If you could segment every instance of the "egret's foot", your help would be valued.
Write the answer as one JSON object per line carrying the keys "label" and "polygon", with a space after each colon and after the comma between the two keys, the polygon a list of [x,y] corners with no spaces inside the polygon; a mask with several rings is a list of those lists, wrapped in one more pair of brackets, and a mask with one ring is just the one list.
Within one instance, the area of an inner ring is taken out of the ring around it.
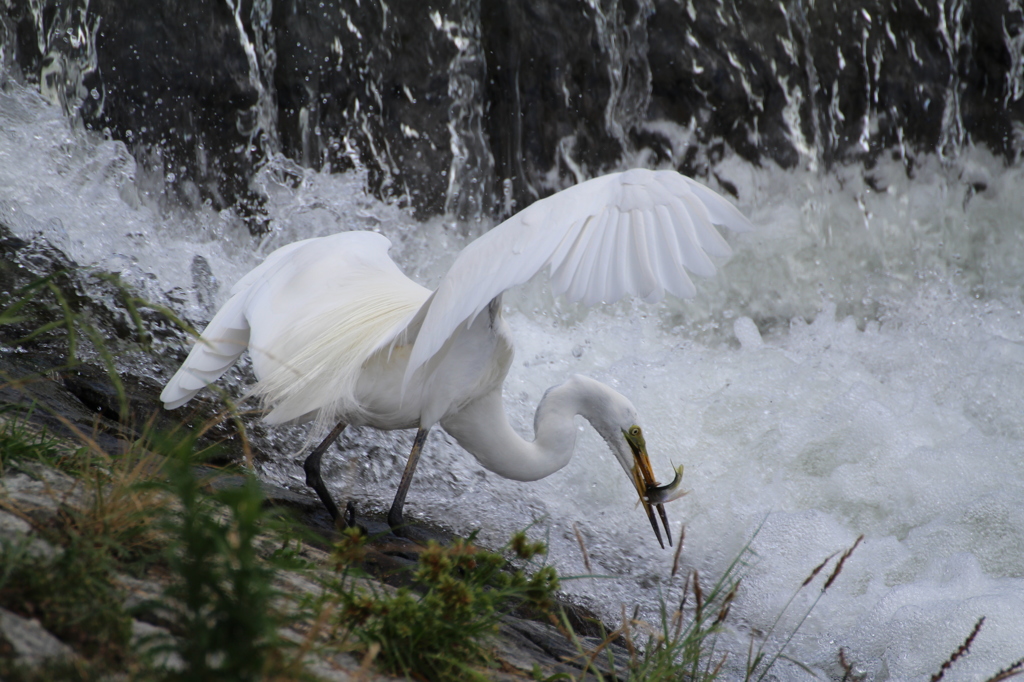
{"label": "egret's foot", "polygon": [[311,474],[308,466],[307,468],[307,484],[314,490],[334,522],[339,528],[344,528],[346,522],[337,506],[320,477],[318,470]]}
{"label": "egret's foot", "polygon": [[338,530],[343,531],[349,528],[354,528],[358,530],[360,534],[368,538],[370,534],[367,528],[357,522],[356,507],[352,501],[348,501],[346,505],[345,511],[343,516],[336,520],[336,526]]}
{"label": "egret's foot", "polygon": [[407,525],[404,520],[402,510],[393,508],[388,513],[387,521],[392,533],[399,537],[408,538],[407,529]]}

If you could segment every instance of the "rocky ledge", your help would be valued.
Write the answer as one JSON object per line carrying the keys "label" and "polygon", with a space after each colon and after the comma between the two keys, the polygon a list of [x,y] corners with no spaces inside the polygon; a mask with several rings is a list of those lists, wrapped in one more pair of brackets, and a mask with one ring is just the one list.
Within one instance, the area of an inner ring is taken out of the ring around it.
{"label": "rocky ledge", "polygon": [[[278,636],[304,650],[303,668],[318,680],[397,680],[376,670],[371,656],[332,645],[304,604],[323,591],[335,568],[330,549],[337,536],[317,500],[264,483],[264,505],[288,510],[297,534],[308,538],[295,546],[293,559],[301,566],[293,570],[275,569],[276,602],[287,612]],[[0,543],[13,566],[15,550],[45,560],[66,551],[47,532],[94,508],[110,484],[98,488],[87,472],[73,473],[36,459],[17,457],[7,436],[0,439]],[[0,398],[8,408],[0,433],[19,431],[32,437],[43,431],[61,436],[56,445],[71,454],[82,447],[81,436],[111,452],[127,452],[130,446],[124,426],[89,408],[78,398],[83,382],[93,387],[90,395],[102,397],[104,386],[97,376],[88,382],[89,367],[85,365],[72,382],[57,372],[26,383],[6,381],[0,389]],[[601,640],[581,635],[591,626],[585,614],[566,604],[577,642],[568,640],[566,631],[544,621],[506,614],[487,645],[493,653],[488,667],[477,670],[483,678],[501,680],[548,678],[561,673],[574,679],[595,679],[584,671],[586,656],[580,652],[597,648]],[[125,613],[131,614],[129,656],[122,662],[126,673],[105,673],[101,679],[133,679],[133,656],[145,656],[163,670],[182,666],[177,653],[150,648],[173,637],[166,614],[168,586],[173,579],[164,566],[157,564],[112,574],[113,591]],[[38,615],[0,608],[0,669],[31,679],[83,659],[82,642],[64,641],[44,627]],[[410,568],[427,540],[452,541],[442,530],[417,526],[411,540],[386,533],[383,519],[367,517],[359,519],[371,537],[361,564],[364,588],[372,594],[389,594],[409,579]],[[239,486],[245,477],[201,466],[214,490]],[[603,662],[611,653],[621,671],[628,668],[628,656],[623,648],[607,642],[597,663],[606,679],[611,678]],[[280,536],[259,538],[253,543],[266,558],[281,547]],[[26,364],[0,357],[0,369],[6,377],[25,373]],[[0,581],[0,598],[6,587]]]}

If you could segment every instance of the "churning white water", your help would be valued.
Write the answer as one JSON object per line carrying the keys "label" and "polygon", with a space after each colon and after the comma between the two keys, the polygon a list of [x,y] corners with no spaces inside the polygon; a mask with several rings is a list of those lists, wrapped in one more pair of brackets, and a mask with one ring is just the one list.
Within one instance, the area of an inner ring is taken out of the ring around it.
{"label": "churning white water", "polygon": [[[944,679],[982,679],[1024,655],[1024,322],[1020,284],[1024,271],[1024,173],[974,149],[955,159],[919,158],[909,172],[902,161],[816,172],[753,167],[733,158],[717,166],[716,175],[736,187],[739,206],[761,229],[729,239],[737,252],[714,279],[700,281],[698,299],[651,306],[630,302],[589,310],[554,299],[541,281],[506,296],[506,314],[519,346],[504,392],[513,423],[530,435],[533,409],[547,387],[578,371],[607,382],[631,398],[640,411],[656,473],[667,479],[672,464],[685,464],[686,497],[667,506],[674,530],[685,523],[684,569],[697,568],[709,584],[759,531],[723,644],[730,652],[728,672],[743,666],[751,632],[765,632],[814,565],[864,534],[864,540],[793,640],[789,654],[825,676],[839,676],[838,651],[872,679],[927,680],[983,616],[987,618],[968,655],[954,664]],[[230,284],[271,250],[294,239],[351,229],[378,229],[394,241],[393,254],[410,275],[432,285],[465,242],[464,229],[442,220],[417,225],[405,212],[363,196],[359,177],[309,173],[297,188],[276,181],[287,162],[269,165],[259,177],[269,198],[273,232],[262,240],[252,238],[233,215],[207,209],[154,211],[160,178],[139,178],[124,146],[71,132],[60,113],[15,86],[0,98],[0,216],[24,237],[44,236],[77,260],[120,272],[146,294],[201,320],[223,299]],[[432,432],[405,513],[466,532],[479,527],[484,542],[500,546],[510,533],[535,521],[552,546],[552,560],[564,575],[586,573],[573,527],[584,537],[594,572],[611,577],[568,581],[565,588],[616,622],[623,603],[653,619],[660,594],[677,600],[682,580],[668,581],[673,552],[659,548],[626,478],[600,438],[583,423],[576,456],[566,469],[539,483],[511,483],[485,471],[438,428]],[[387,508],[412,436],[353,429],[342,438],[356,454],[326,467],[337,497],[356,499],[361,508]],[[300,430],[282,431],[279,462],[264,473],[301,490]],[[815,595],[808,591],[785,616],[767,650],[774,651]],[[784,680],[808,676],[800,668],[782,662],[775,672]]]}

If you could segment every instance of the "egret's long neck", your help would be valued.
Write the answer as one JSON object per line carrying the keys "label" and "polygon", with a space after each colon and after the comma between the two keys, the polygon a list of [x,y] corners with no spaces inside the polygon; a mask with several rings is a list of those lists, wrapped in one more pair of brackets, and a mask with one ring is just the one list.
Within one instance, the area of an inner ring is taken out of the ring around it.
{"label": "egret's long neck", "polygon": [[532,443],[522,438],[509,425],[502,401],[500,386],[485,396],[471,403],[458,413],[443,420],[442,425],[463,447],[477,458],[484,467],[506,478],[523,481],[531,481],[545,477],[564,467],[573,455],[577,431],[574,421],[575,415],[581,415],[590,420],[592,415],[591,404],[610,389],[597,381],[577,375],[563,383],[548,390],[538,406],[535,417],[535,439]]}

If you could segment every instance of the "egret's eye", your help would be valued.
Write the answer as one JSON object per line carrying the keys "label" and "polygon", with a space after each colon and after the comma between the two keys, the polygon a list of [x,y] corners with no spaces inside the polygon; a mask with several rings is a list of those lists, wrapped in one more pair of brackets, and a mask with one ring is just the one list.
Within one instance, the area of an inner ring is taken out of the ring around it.
{"label": "egret's eye", "polygon": [[639,437],[641,434],[641,430],[639,426],[633,425],[629,430],[629,434],[634,437]]}

